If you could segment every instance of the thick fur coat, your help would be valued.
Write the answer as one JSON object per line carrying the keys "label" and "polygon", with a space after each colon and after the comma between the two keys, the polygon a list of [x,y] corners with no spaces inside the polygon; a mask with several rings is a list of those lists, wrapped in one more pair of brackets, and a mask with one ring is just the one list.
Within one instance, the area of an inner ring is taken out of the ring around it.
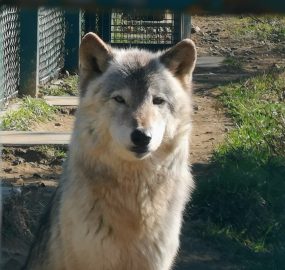
{"label": "thick fur coat", "polygon": [[80,51],[80,86],[81,96],[68,158],[60,185],[42,222],[39,232],[24,269],[35,270],[169,270],[173,265],[179,246],[179,237],[182,221],[183,210],[193,187],[193,182],[189,168],[189,140],[191,125],[191,80],[196,58],[196,50],[193,42],[188,39],[182,41],[167,51],[156,53],[135,49],[119,50],[110,48],[95,34],[89,33],[82,40]]}

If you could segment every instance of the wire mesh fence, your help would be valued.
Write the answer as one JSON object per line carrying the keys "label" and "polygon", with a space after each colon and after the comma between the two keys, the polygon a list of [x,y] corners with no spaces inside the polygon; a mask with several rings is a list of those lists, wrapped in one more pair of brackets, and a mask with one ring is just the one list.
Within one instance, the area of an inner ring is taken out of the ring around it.
{"label": "wire mesh fence", "polygon": [[116,43],[123,44],[121,43],[140,44],[173,44],[174,42],[175,25],[174,22],[174,15],[171,11],[166,11],[159,13],[146,13],[148,12],[139,13],[135,11],[133,12],[128,12],[121,10],[112,10],[111,19],[111,43]]}
{"label": "wire mesh fence", "polygon": [[22,96],[26,95],[37,96],[38,85],[42,85],[57,77],[62,69],[75,73],[77,69],[80,40],[85,33],[92,31],[96,33],[106,42],[116,46],[134,46],[161,49],[168,47],[180,40],[183,29],[181,26],[182,20],[180,15],[167,10],[156,13],[144,11],[143,12],[114,9],[109,11],[95,10],[91,11],[69,10],[64,10],[60,8],[53,8],[41,7],[37,9],[21,9],[13,7],[1,6],[0,12],[0,100],[5,100],[16,95]]}
{"label": "wire mesh fence", "polygon": [[84,38],[83,37],[85,34],[87,30],[86,14],[86,11],[85,10],[81,10],[80,15],[80,38]]}
{"label": "wire mesh fence", "polygon": [[17,94],[19,85],[19,74],[20,70],[19,57],[19,49],[20,51],[19,40],[20,29],[19,18],[19,9],[15,7],[2,6],[0,10],[0,53],[0,85],[1,89],[0,94],[0,100],[5,101],[9,98],[14,96]]}
{"label": "wire mesh fence", "polygon": [[57,76],[59,72],[64,66],[64,52],[65,30],[64,11],[58,8],[51,8],[49,9],[42,7],[38,11],[38,39],[39,61],[38,65],[39,79],[39,83],[42,84]]}
{"label": "wire mesh fence", "polygon": [[99,10],[95,10],[91,12],[86,10],[81,10],[81,30],[82,36],[88,32],[92,31],[93,32],[94,32],[100,36],[101,36],[103,26],[102,23],[101,18],[102,20],[102,13],[99,12]]}

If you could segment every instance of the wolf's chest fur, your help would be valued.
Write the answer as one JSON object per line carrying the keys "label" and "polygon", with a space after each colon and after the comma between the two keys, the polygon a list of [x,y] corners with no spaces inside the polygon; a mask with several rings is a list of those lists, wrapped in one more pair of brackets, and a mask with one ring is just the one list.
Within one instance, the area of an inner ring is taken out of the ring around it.
{"label": "wolf's chest fur", "polygon": [[[184,166],[174,161],[170,168],[163,168],[159,170],[155,165],[148,164],[147,168],[140,167],[136,169],[118,170],[117,175],[112,177],[109,173],[107,179],[105,174],[94,175],[94,179],[74,179],[74,183],[68,188],[63,201],[63,233],[71,239],[73,254],[69,254],[74,258],[77,253],[81,256],[74,261],[81,260],[84,265],[84,269],[94,269],[89,267],[94,264],[100,269],[168,269],[170,262],[166,262],[165,257],[171,258],[176,251],[178,244],[178,236],[181,220],[181,213],[186,200],[191,178]],[[116,268],[111,267],[116,264]]]}

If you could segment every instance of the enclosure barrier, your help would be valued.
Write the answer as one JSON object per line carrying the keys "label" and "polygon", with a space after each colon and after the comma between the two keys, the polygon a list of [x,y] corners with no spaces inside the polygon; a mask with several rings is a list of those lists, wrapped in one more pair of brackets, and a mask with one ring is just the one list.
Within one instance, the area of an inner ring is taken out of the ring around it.
{"label": "enclosure barrier", "polygon": [[21,9],[15,7],[5,6],[1,6],[0,13],[0,81],[1,86],[0,97],[1,102],[17,95],[28,95],[35,96],[38,85],[45,83],[58,75],[60,70],[64,67],[64,36],[65,32],[64,17],[64,12],[57,8]]}
{"label": "enclosure barrier", "polygon": [[2,6],[0,10],[0,84],[1,90],[0,95],[0,99],[3,100],[16,96],[18,90],[20,69],[19,58],[19,29],[20,31],[19,22],[19,12],[18,8],[14,7],[8,7]]}
{"label": "enclosure barrier", "polygon": [[23,96],[27,95],[36,96],[38,87],[59,76],[61,70],[66,70],[72,73],[77,71],[78,61],[78,52],[81,38],[86,33],[90,31],[98,33],[104,41],[116,47],[143,47],[151,50],[164,49],[173,45],[182,39],[190,36],[190,17],[177,12],[166,10],[155,12],[148,10],[141,11],[133,10],[112,9],[103,11],[95,10],[90,11],[74,10],[66,10],[54,7],[40,7],[35,9],[25,8],[19,8],[2,6],[0,16],[0,37],[1,41],[0,56],[1,101],[5,101],[16,95]]}
{"label": "enclosure barrier", "polygon": [[38,69],[39,83],[42,84],[48,81],[53,77],[56,77],[59,72],[64,66],[64,39],[65,35],[64,14],[64,10],[58,8],[48,9],[41,7],[38,11],[38,55],[39,53]]}
{"label": "enclosure barrier", "polygon": [[45,5],[46,6],[61,6],[86,9],[105,8],[105,9],[116,8],[145,8],[153,10],[154,9],[170,9],[189,14],[204,14],[208,13],[227,14],[233,14],[250,13],[254,14],[267,13],[285,13],[285,0],[174,0],[108,0],[60,0],[56,1],[52,0],[2,0],[1,3],[5,4],[34,7]]}
{"label": "enclosure barrier", "polygon": [[[175,0],[159,0],[155,1],[149,0],[95,0],[62,0],[58,1],[44,0],[37,1],[31,0],[3,0],[1,2],[0,17],[0,102],[18,94],[36,96],[38,85],[45,83],[51,79],[57,77],[60,70],[65,69],[72,71],[77,67],[79,45],[82,34],[91,31],[98,33],[105,41],[117,46],[144,46],[150,48],[165,48],[178,41],[182,37],[188,37],[190,22],[190,16],[178,15],[183,13],[188,14],[231,13],[285,13],[285,1],[277,0],[249,0],[245,1],[233,0]],[[140,10],[144,9],[155,10],[169,10],[163,15],[145,18],[132,9]],[[77,11],[59,9],[59,7],[76,7]],[[88,12],[79,11],[79,9],[88,9]],[[35,7],[40,8],[32,10],[27,8]],[[98,13],[98,9],[106,12]],[[13,5],[18,7],[4,6]]]}

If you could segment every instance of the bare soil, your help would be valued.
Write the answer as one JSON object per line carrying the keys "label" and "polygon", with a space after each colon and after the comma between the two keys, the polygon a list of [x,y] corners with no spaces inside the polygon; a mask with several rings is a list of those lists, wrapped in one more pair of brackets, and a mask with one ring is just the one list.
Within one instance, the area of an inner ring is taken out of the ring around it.
{"label": "bare soil", "polygon": [[[284,57],[280,57],[280,52],[276,53],[272,44],[262,43],[252,40],[238,40],[230,34],[229,29],[232,17],[205,17],[193,16],[192,23],[200,27],[201,31],[192,36],[198,48],[198,56],[206,55],[231,56],[243,62],[242,70],[238,70],[225,66],[213,69],[196,69],[194,77],[193,100],[193,129],[191,137],[192,142],[190,147],[192,168],[197,181],[199,181],[199,175],[206,173],[208,164],[214,149],[223,141],[227,132],[233,127],[230,119],[226,117],[224,110],[216,99],[219,94],[217,86],[249,76],[258,72],[262,72],[281,62]],[[56,187],[62,170],[62,159],[39,151],[34,147],[22,147],[18,148],[4,148],[3,153],[2,169],[0,175],[5,189],[3,195],[3,203],[2,256],[1,264],[4,270],[17,270],[23,262],[34,235],[40,215],[47,204],[49,199]],[[199,226],[199,221],[192,222],[186,219],[182,236],[182,246],[176,269],[184,270],[189,269],[242,269],[236,259],[235,254],[228,254],[227,250],[219,248],[205,239],[195,235],[195,228]],[[39,131],[71,131],[73,126],[74,114],[64,108],[58,114],[54,120],[48,123],[35,125],[32,130]]]}

